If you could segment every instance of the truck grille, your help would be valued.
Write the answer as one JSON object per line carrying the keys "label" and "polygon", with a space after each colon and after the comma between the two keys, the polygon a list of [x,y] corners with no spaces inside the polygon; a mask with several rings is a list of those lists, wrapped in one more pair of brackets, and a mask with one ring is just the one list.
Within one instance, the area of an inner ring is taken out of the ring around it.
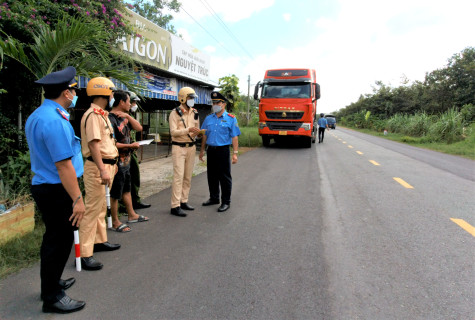
{"label": "truck grille", "polygon": [[297,112],[282,110],[284,111],[265,111],[265,113],[268,119],[281,119],[298,120],[302,118],[305,112],[301,111]]}
{"label": "truck grille", "polygon": [[296,122],[266,122],[267,126],[270,130],[277,131],[298,131],[302,124],[302,122],[294,123]]}

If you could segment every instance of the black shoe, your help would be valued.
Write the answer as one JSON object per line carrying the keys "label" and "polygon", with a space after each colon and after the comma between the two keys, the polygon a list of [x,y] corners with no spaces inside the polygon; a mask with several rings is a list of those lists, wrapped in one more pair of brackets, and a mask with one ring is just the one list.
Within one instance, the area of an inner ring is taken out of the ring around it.
{"label": "black shoe", "polygon": [[108,242],[103,242],[105,243],[100,243],[94,244],[94,252],[108,251],[112,251],[117,250],[122,246],[119,244],[112,244]]}
{"label": "black shoe", "polygon": [[218,208],[218,212],[223,212],[229,209],[230,208],[230,204],[220,204],[222,205]]}
{"label": "black shoe", "polygon": [[42,311],[46,313],[62,313],[60,314],[71,313],[83,309],[85,305],[85,301],[79,301],[71,299],[69,296],[65,295],[62,299],[54,303],[43,303]]}
{"label": "black shoe", "polygon": [[181,203],[180,205],[181,209],[186,210],[187,210],[191,211],[195,209],[195,208],[191,206],[187,203]]}
{"label": "black shoe", "polygon": [[219,200],[218,200],[209,199],[201,204],[204,206],[208,206],[218,204],[220,203]]}
{"label": "black shoe", "polygon": [[151,204],[147,204],[142,202],[137,203],[133,204],[133,209],[142,209],[151,207]]}
{"label": "black shoe", "polygon": [[75,278],[71,278],[64,280],[60,279],[59,282],[59,286],[64,290],[66,290],[72,286],[75,282],[76,281]]}
{"label": "black shoe", "polygon": [[172,208],[170,213],[173,215],[181,217],[185,217],[188,215],[179,207],[175,207],[177,208]]}
{"label": "black shoe", "polygon": [[81,260],[81,265],[84,270],[98,270],[102,269],[103,265],[103,264],[94,259],[94,257],[92,256],[90,257],[82,257]]}

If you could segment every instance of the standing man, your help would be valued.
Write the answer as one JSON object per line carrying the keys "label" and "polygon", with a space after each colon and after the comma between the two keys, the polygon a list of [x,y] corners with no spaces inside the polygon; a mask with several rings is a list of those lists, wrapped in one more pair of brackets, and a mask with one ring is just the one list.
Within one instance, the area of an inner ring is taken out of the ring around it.
{"label": "standing man", "polygon": [[94,259],[93,252],[104,251],[112,251],[120,248],[120,244],[110,244],[107,240],[105,217],[107,211],[105,193],[105,185],[111,187],[114,175],[117,169],[116,165],[118,154],[111,124],[108,118],[108,112],[104,110],[109,104],[115,86],[109,79],[102,77],[97,77],[89,80],[86,90],[88,95],[92,100],[91,106],[84,114],[81,120],[82,154],[87,160],[84,166],[84,182],[86,193],[86,212],[79,231],[81,248],[81,259],[82,267],[86,270],[102,270],[103,264]]}
{"label": "standing man", "polygon": [[324,118],[324,114],[322,113],[320,114],[320,118],[318,121],[318,133],[319,143],[323,143],[325,129],[328,128],[328,123],[326,118]]}
{"label": "standing man", "polygon": [[[134,150],[131,154],[130,170],[131,180],[131,195],[132,199],[133,209],[141,209],[148,208],[152,205],[142,202],[139,195],[140,183],[140,174],[139,163],[136,152]],[[134,92],[130,92],[130,99],[131,107],[130,112],[135,113],[138,108],[137,104],[140,99]]]}
{"label": "standing man", "polygon": [[210,198],[201,205],[206,206],[219,204],[220,194],[220,186],[221,188],[221,205],[218,209],[218,212],[223,212],[229,209],[231,201],[231,193],[232,185],[231,168],[230,151],[229,146],[232,144],[233,149],[232,164],[237,163],[238,145],[238,137],[241,133],[235,116],[226,112],[225,108],[228,101],[220,92],[211,92],[213,114],[207,116],[202,125],[202,129],[206,130],[203,136],[201,149],[199,158],[202,162],[206,146],[207,154],[207,173],[210,196]]}
{"label": "standing man", "polygon": [[131,106],[129,93],[123,91],[116,91],[113,98],[112,109],[108,116],[113,128],[115,136],[117,140],[117,147],[119,151],[119,155],[118,170],[115,176],[113,185],[110,193],[111,199],[111,210],[113,229],[119,232],[126,232],[130,231],[130,227],[121,223],[118,217],[118,201],[122,199],[127,210],[129,223],[142,222],[148,221],[149,218],[136,214],[132,206],[131,191],[131,177],[130,172],[131,150],[136,150],[140,146],[138,142],[131,143],[130,131],[133,129],[137,131],[142,131],[142,127],[139,122],[132,117],[129,113]]}
{"label": "standing man", "polygon": [[169,119],[170,131],[172,139],[172,156],[174,173],[173,177],[171,201],[171,214],[181,217],[185,217],[188,215],[182,210],[194,210],[194,208],[188,204],[188,199],[191,186],[191,180],[194,166],[196,150],[195,137],[200,133],[198,111],[193,108],[194,104],[194,100],[197,96],[194,90],[189,87],[182,87],[178,93],[178,99],[181,104],[170,113]]}
{"label": "standing man", "polygon": [[74,107],[77,98],[75,89],[77,85],[75,78],[76,72],[75,67],[68,67],[63,70],[49,74],[35,82],[43,86],[45,99],[41,106],[34,111],[27,120],[25,129],[28,145],[30,150],[31,168],[34,174],[32,181],[31,193],[41,213],[46,228],[40,252],[41,262],[40,268],[41,284],[41,296],[43,300],[42,312],[65,313],[78,311],[85,307],[85,302],[73,300],[65,294],[65,290],[74,284],[75,279],[62,280],[60,279],[69,256],[73,242],[73,228],[79,226],[83,217],[85,208],[77,179],[83,175],[83,162],[79,138],[75,136],[73,128],[69,121],[69,113],[65,110],[70,106]]}

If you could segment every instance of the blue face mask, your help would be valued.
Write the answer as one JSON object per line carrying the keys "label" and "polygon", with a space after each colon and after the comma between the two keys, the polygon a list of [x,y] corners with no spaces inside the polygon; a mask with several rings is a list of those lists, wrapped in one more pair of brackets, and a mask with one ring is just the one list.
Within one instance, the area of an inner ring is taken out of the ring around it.
{"label": "blue face mask", "polygon": [[76,104],[78,97],[79,96],[73,96],[73,99],[69,101],[71,101],[71,105],[67,108],[74,108]]}
{"label": "blue face mask", "polygon": [[109,107],[112,108],[115,101],[115,100],[113,97],[109,102]]}

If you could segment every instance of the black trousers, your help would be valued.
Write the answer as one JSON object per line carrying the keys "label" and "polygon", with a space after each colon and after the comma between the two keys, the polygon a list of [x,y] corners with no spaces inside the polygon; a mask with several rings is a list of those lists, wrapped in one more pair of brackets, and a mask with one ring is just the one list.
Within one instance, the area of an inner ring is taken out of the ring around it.
{"label": "black trousers", "polygon": [[131,155],[130,169],[131,181],[131,194],[132,202],[133,204],[137,204],[141,202],[141,199],[139,195],[140,183],[140,173],[139,164],[137,156],[135,152],[132,152]]}
{"label": "black trousers", "polygon": [[319,142],[323,142],[324,137],[325,129],[324,127],[319,127],[318,130],[318,137]]}
{"label": "black trousers", "polygon": [[59,285],[59,281],[69,257],[74,240],[73,229],[72,224],[69,219],[72,213],[72,200],[62,185],[63,184],[41,184],[41,185],[31,185],[31,193],[41,213],[46,228],[40,252],[41,262],[40,268],[41,286],[41,295],[44,302],[53,303],[61,299],[66,294]]}
{"label": "black trousers", "polygon": [[230,150],[228,145],[217,147],[207,146],[207,174],[210,197],[211,200],[219,201],[220,197],[220,188],[221,190],[221,204],[230,204],[231,200],[232,181],[231,172]]}

